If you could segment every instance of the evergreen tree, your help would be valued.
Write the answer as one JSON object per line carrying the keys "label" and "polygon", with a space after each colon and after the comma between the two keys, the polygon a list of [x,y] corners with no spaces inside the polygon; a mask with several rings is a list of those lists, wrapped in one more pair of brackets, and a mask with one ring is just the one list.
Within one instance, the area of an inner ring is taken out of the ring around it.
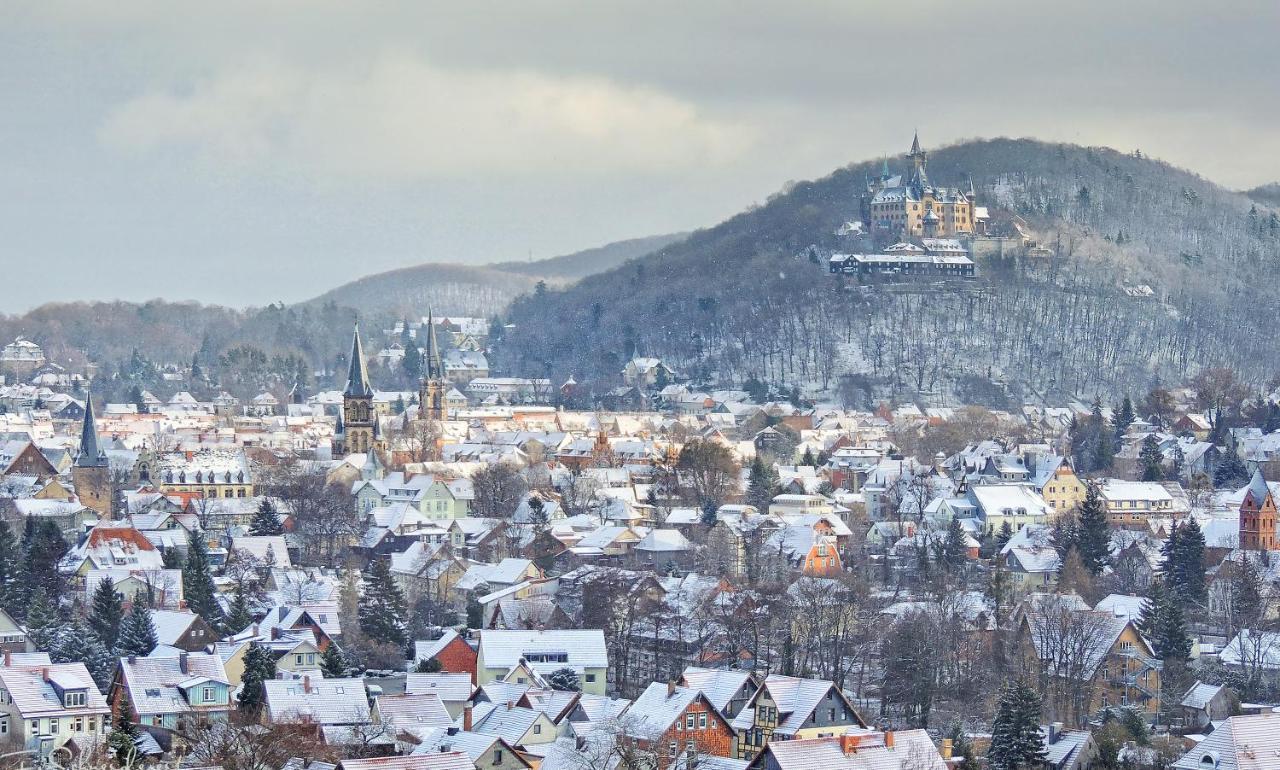
{"label": "evergreen tree", "polygon": [[100,689],[106,691],[109,686],[114,672],[115,658],[110,650],[100,639],[95,631],[78,620],[62,630],[53,646],[49,651],[52,663],[66,663],[83,662]]}
{"label": "evergreen tree", "polygon": [[713,501],[707,501],[702,507],[700,518],[701,523],[708,528],[714,526],[718,519],[718,508]]}
{"label": "evergreen tree", "polygon": [[242,687],[239,697],[238,707],[241,714],[251,721],[256,720],[265,701],[265,682],[275,678],[276,672],[275,658],[269,650],[255,642],[251,644],[245,655]]}
{"label": "evergreen tree", "polygon": [[1083,565],[1093,577],[1100,575],[1109,561],[1110,553],[1111,529],[1107,520],[1105,506],[1101,498],[1097,483],[1089,482],[1087,486],[1085,499],[1081,505],[1078,525],[1076,531],[1076,546]]}
{"label": "evergreen tree", "polygon": [[391,576],[387,559],[374,559],[364,577],[364,583],[359,610],[359,623],[362,633],[373,641],[403,646],[406,642],[403,621],[408,615],[406,602],[401,591]]}
{"label": "evergreen tree", "polygon": [[63,622],[58,611],[50,601],[43,588],[36,588],[31,596],[31,600],[26,612],[26,627],[28,641],[39,651],[50,652],[56,646]]}
{"label": "evergreen tree", "polygon": [[1139,617],[1136,624],[1143,636],[1149,640],[1154,640],[1159,632],[1165,615],[1168,602],[1168,597],[1162,580],[1156,579],[1151,582],[1146,596],[1142,604]]}
{"label": "evergreen tree", "polygon": [[1118,446],[1122,443],[1124,435],[1135,420],[1135,414],[1133,405],[1129,395],[1126,394],[1123,399],[1119,408],[1114,417],[1114,445]]}
{"label": "evergreen tree", "polygon": [[323,652],[321,658],[321,670],[326,678],[340,678],[346,676],[348,669],[347,662],[344,655],[335,643],[330,642]]}
{"label": "evergreen tree", "polygon": [[56,603],[62,596],[65,590],[65,581],[58,567],[69,548],[58,526],[51,518],[28,517],[23,540],[23,554],[25,574],[28,590],[33,593],[38,587],[44,591],[49,601]]}
{"label": "evergreen tree", "polygon": [[132,707],[127,690],[122,689],[112,730],[108,736],[107,743],[109,752],[120,767],[128,770],[142,765],[143,759],[134,741],[139,737],[139,732],[132,720]]}
{"label": "evergreen tree", "polygon": [[1232,439],[1228,446],[1224,447],[1221,459],[1215,469],[1213,479],[1214,487],[1221,489],[1235,489],[1248,483],[1250,473],[1239,455],[1236,442]]}
{"label": "evergreen tree", "polygon": [[1176,443],[1173,448],[1171,462],[1166,476],[1166,480],[1173,481],[1180,481],[1185,463],[1185,454],[1180,443]]}
{"label": "evergreen tree", "polygon": [[999,549],[1003,549],[1011,539],[1015,533],[1009,521],[1006,518],[1002,523],[996,538]]}
{"label": "evergreen tree", "polygon": [[190,609],[200,616],[216,629],[221,628],[224,622],[224,613],[216,598],[217,593],[212,577],[207,548],[203,536],[196,536],[191,539],[182,573],[184,595]]}
{"label": "evergreen tree", "polygon": [[237,586],[225,620],[226,629],[231,633],[238,633],[249,627],[255,620],[245,591],[242,586]]}
{"label": "evergreen tree", "polygon": [[1000,691],[997,712],[993,723],[991,742],[987,757],[990,770],[1017,770],[1039,766],[1047,757],[1040,730],[1041,701],[1035,691],[1022,679],[1006,684]]}
{"label": "evergreen tree", "polygon": [[269,536],[282,535],[284,530],[279,520],[276,508],[270,497],[263,497],[256,510],[250,525],[250,534],[254,536]]}
{"label": "evergreen tree", "polygon": [[946,539],[943,545],[942,561],[945,568],[951,571],[963,569],[968,557],[967,537],[957,517],[953,517],[949,525]]}
{"label": "evergreen tree", "polygon": [[116,644],[117,654],[122,657],[135,656],[146,656],[157,646],[158,642],[150,610],[143,602],[135,602],[121,624]]}
{"label": "evergreen tree", "polygon": [[566,667],[552,671],[546,676],[546,680],[551,689],[561,691],[581,691],[582,687],[580,679],[577,673],[571,668]]}
{"label": "evergreen tree", "polygon": [[406,377],[411,380],[416,380],[422,377],[422,355],[416,343],[412,342],[405,346],[405,354],[401,362],[402,368]]}
{"label": "evergreen tree", "polygon": [[89,619],[90,626],[101,642],[109,649],[114,649],[124,614],[122,595],[114,589],[113,581],[109,578],[104,578],[99,582],[92,599],[92,607]]}
{"label": "evergreen tree", "polygon": [[185,563],[182,553],[177,548],[167,548],[163,551],[162,558],[164,568],[181,570]]}
{"label": "evergreen tree", "polygon": [[755,507],[757,511],[764,513],[768,511],[770,503],[777,494],[780,486],[778,475],[771,463],[766,463],[758,454],[752,461],[749,469],[748,486],[746,496],[746,503]]}
{"label": "evergreen tree", "polygon": [[1146,481],[1161,481],[1165,475],[1163,464],[1164,460],[1163,454],[1159,447],[1159,443],[1154,434],[1149,434],[1142,441],[1139,457],[1139,466],[1141,470],[1141,480]]}
{"label": "evergreen tree", "polygon": [[1158,657],[1166,661],[1172,659],[1186,660],[1190,657],[1191,641],[1187,634],[1181,602],[1172,601],[1167,603],[1157,620],[1155,637],[1152,641],[1153,650]]}
{"label": "evergreen tree", "polygon": [[1204,559],[1205,541],[1203,533],[1195,518],[1191,517],[1180,529],[1181,533],[1178,561],[1178,587],[1185,601],[1201,605],[1205,604],[1207,599],[1207,591],[1205,579],[1205,563]]}
{"label": "evergreen tree", "polygon": [[810,447],[806,447],[801,458],[801,465],[803,466],[812,467],[818,465],[817,460]]}
{"label": "evergreen tree", "polygon": [[8,523],[0,517],[0,608],[15,618],[21,618],[24,614],[20,609],[25,606],[26,587],[22,572],[20,570],[21,556],[19,543]]}
{"label": "evergreen tree", "polygon": [[1239,628],[1251,627],[1261,619],[1265,607],[1264,600],[1264,584],[1258,569],[1247,552],[1242,552],[1242,560],[1231,576],[1230,593],[1233,625]]}

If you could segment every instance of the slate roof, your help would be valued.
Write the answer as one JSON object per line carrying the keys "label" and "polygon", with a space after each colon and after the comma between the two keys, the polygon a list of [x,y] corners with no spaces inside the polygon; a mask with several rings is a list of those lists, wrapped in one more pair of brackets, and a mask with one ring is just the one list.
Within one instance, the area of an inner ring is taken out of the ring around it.
{"label": "slate roof", "polygon": [[393,735],[403,731],[421,739],[434,729],[447,728],[453,724],[453,719],[449,714],[438,694],[433,692],[415,695],[382,695],[374,700],[382,724],[393,726]]}
{"label": "slate roof", "polygon": [[1197,681],[1182,698],[1180,705],[1187,708],[1196,709],[1204,709],[1208,707],[1213,698],[1217,696],[1224,688],[1220,685],[1212,685]]}
{"label": "slate roof", "polygon": [[[473,708],[472,731],[501,737],[512,745],[518,745],[543,714],[537,710],[519,706],[498,705],[490,703],[480,703]],[[464,717],[460,716],[455,722],[455,726],[461,727]]]}
{"label": "slate roof", "polygon": [[1280,714],[1266,713],[1260,715],[1234,716],[1227,719],[1211,734],[1171,766],[1178,770],[1275,770],[1280,759]]}
{"label": "slate roof", "polygon": [[[110,708],[105,697],[98,689],[87,669],[83,663],[63,663],[44,666],[26,666],[20,665],[0,666],[0,683],[9,693],[13,706],[21,717],[92,715],[108,713]],[[86,689],[86,703],[85,707],[69,708],[64,707],[55,684],[65,690]]]}
{"label": "slate roof", "polygon": [[330,679],[310,677],[307,690],[308,680],[270,680],[264,683],[266,704],[272,721],[286,722],[307,720],[320,725],[365,724],[370,721],[370,709],[363,680],[358,678],[338,678]]}
{"label": "slate roof", "polygon": [[341,764],[342,770],[475,770],[474,763],[466,753],[461,751],[417,754],[360,759],[345,759]]}
{"label": "slate roof", "polygon": [[408,673],[406,681],[406,694],[436,693],[444,702],[461,702],[470,698],[475,689],[472,684],[470,673]]}
{"label": "slate roof", "polygon": [[750,672],[734,670],[718,670],[695,667],[685,668],[682,676],[684,684],[699,689],[718,710],[724,713],[732,699],[751,678]]}
{"label": "slate roof", "polygon": [[120,671],[134,709],[139,715],[159,715],[214,710],[228,710],[227,705],[191,707],[179,686],[201,677],[230,684],[220,655],[201,653],[185,654],[188,670],[182,671],[183,656],[163,658],[121,658]]}
{"label": "slate roof", "polygon": [[[735,718],[732,723],[735,731],[750,729],[754,722],[754,700],[766,690],[776,704],[782,717],[774,732],[784,735],[793,735],[802,727],[809,716],[835,685],[829,680],[808,679],[772,674],[767,678],[750,703]],[[854,717],[861,721],[853,707],[845,701]]]}

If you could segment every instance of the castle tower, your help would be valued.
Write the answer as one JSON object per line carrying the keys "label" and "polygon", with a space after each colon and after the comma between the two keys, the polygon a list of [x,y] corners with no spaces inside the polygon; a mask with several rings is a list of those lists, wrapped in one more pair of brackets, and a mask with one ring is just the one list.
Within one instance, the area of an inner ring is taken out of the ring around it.
{"label": "castle tower", "polygon": [[88,394],[86,398],[79,453],[72,468],[72,479],[74,488],[81,504],[97,512],[101,519],[108,520],[112,518],[112,494],[108,458],[99,443],[93,409],[92,395]]}
{"label": "castle tower", "polygon": [[357,323],[354,329],[348,379],[343,395],[343,407],[340,421],[341,434],[335,437],[336,448],[343,454],[366,452],[373,450],[375,446],[377,418],[373,407],[373,391],[369,383],[361,339]]}
{"label": "castle tower", "polygon": [[420,385],[419,400],[419,419],[441,421],[445,419],[445,403],[446,383],[432,314],[429,310],[427,327],[428,339],[424,367],[424,375]]}
{"label": "castle tower", "polygon": [[1277,550],[1277,509],[1269,487],[1259,471],[1255,469],[1240,507],[1239,545],[1242,550],[1267,551]]}
{"label": "castle tower", "polygon": [[912,172],[910,180],[911,185],[919,192],[931,188],[927,175],[927,154],[920,146],[917,132],[913,137],[913,143],[907,157],[912,162]]}

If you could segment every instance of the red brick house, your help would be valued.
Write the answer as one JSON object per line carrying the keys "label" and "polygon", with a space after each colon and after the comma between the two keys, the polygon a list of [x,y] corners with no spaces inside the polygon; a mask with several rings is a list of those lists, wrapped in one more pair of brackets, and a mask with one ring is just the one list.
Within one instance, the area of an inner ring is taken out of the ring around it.
{"label": "red brick house", "polygon": [[732,755],[734,732],[729,722],[698,688],[679,686],[673,683],[652,683],[623,716],[623,730],[639,749],[654,754],[655,770],[665,770],[687,753],[728,757]]}
{"label": "red brick house", "polygon": [[433,641],[423,641],[415,642],[415,664],[424,661],[436,660],[441,664],[440,673],[468,673],[474,685],[477,680],[477,651],[462,637],[455,630],[447,630],[440,639]]}

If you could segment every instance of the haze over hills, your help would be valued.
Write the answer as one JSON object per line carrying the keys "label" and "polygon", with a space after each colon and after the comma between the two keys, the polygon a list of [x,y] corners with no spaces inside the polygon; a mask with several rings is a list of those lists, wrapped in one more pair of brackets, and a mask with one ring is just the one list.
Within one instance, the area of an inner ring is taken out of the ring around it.
{"label": "haze over hills", "polygon": [[1244,192],[1248,197],[1260,204],[1273,208],[1280,208],[1280,182],[1274,182],[1253,188]]}
{"label": "haze over hills", "polygon": [[[1083,396],[1146,387],[1154,377],[1180,377],[1193,368],[1227,364],[1261,382],[1280,369],[1280,343],[1269,329],[1280,299],[1275,282],[1258,280],[1259,271],[1280,263],[1280,220],[1268,209],[1249,215],[1253,201],[1184,170],[1131,153],[1028,140],[992,139],[947,146],[929,155],[929,176],[939,184],[963,184],[972,176],[979,202],[1001,215],[1022,217],[1050,256],[980,259],[978,281],[890,289],[854,286],[826,272],[826,253],[843,248],[835,230],[858,213],[857,196],[881,161],[854,164],[816,181],[799,183],[763,204],[641,259],[532,300],[516,300],[508,319],[516,325],[495,358],[512,371],[548,360],[558,374],[605,385],[615,384],[622,364],[634,354],[661,356],[679,371],[709,384],[741,382],[750,375],[779,385],[832,386],[845,375],[857,375],[864,398],[922,391],[943,400],[952,397],[1010,402],[1040,394]],[[906,165],[901,157],[889,161],[899,172]]]}

